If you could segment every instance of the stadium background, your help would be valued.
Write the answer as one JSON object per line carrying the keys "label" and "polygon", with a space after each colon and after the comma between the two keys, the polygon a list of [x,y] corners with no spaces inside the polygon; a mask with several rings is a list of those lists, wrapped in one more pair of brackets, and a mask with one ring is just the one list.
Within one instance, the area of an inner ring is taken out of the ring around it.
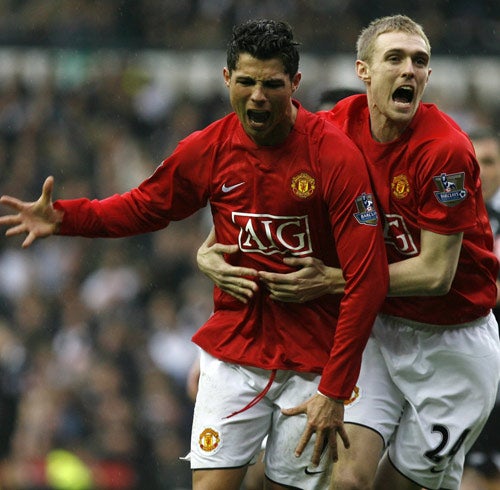
{"label": "stadium background", "polygon": [[[45,176],[55,175],[55,198],[85,196],[100,197],[126,190],[148,176],[182,137],[228,112],[229,108],[220,72],[225,62],[225,45],[233,24],[248,18],[269,17],[288,20],[301,43],[303,82],[297,96],[310,110],[315,108],[322,90],[337,86],[362,89],[354,75],[354,47],[358,31],[375,16],[407,12],[424,26],[433,46],[432,76],[425,100],[436,102],[467,130],[479,125],[500,126],[500,2],[496,0],[423,0],[402,8],[399,1],[325,0],[141,0],[0,0],[0,192],[29,200],[37,199]],[[211,312],[211,284],[196,271],[195,254],[210,225],[209,213],[202,211],[183,223],[175,223],[160,233],[122,240],[93,240],[57,237],[38,242],[28,250],[20,250],[21,239],[0,239],[0,488],[25,490],[66,489],[115,489],[182,490],[190,488],[189,466],[177,458],[188,451],[192,403],[186,393],[186,375],[197,353],[189,337]]]}

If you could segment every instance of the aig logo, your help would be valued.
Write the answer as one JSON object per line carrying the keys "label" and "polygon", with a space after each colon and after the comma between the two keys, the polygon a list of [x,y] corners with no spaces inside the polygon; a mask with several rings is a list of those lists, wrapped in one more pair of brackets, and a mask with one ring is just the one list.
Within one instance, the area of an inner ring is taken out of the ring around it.
{"label": "aig logo", "polygon": [[277,216],[265,214],[239,213],[235,212],[232,215],[233,222],[238,225],[240,229],[239,238],[239,247],[244,252],[255,252],[267,255],[278,253],[283,254],[291,253],[294,255],[304,255],[312,252],[312,247],[308,220],[307,216],[292,217],[288,216]]}

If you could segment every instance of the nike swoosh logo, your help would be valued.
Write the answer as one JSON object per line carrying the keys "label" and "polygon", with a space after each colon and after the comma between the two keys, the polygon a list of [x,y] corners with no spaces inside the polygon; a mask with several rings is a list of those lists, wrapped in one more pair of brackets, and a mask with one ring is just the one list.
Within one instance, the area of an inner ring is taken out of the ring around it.
{"label": "nike swoosh logo", "polygon": [[312,475],[324,473],[324,470],[318,471],[312,471],[310,470],[306,467],[304,471],[306,475]]}
{"label": "nike swoosh logo", "polygon": [[439,469],[435,467],[431,467],[430,471],[432,472],[430,473],[440,473],[446,471],[443,469]]}
{"label": "nike swoosh logo", "polygon": [[240,182],[240,183],[229,186],[226,186],[225,182],[222,186],[222,191],[225,193],[229,192],[246,183],[244,182]]}

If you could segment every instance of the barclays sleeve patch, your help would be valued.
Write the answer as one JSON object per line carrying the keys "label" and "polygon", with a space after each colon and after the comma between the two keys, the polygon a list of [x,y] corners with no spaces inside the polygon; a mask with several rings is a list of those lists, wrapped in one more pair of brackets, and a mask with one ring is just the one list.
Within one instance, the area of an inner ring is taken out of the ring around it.
{"label": "barclays sleeve patch", "polygon": [[358,196],[355,201],[358,212],[354,213],[355,219],[361,224],[373,226],[377,225],[378,221],[378,214],[375,208],[372,194],[363,193],[361,196]]}
{"label": "barclays sleeve patch", "polygon": [[449,207],[455,206],[461,202],[464,201],[468,193],[464,187],[465,175],[464,171],[458,173],[450,174],[442,173],[438,176],[433,177],[434,182],[438,190],[433,192],[439,203]]}

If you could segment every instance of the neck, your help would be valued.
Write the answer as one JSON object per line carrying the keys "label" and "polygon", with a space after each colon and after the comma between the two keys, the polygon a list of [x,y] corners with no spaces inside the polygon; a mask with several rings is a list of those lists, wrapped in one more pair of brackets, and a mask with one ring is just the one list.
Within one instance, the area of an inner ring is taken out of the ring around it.
{"label": "neck", "polygon": [[399,119],[391,118],[384,113],[373,100],[369,91],[367,91],[367,95],[370,118],[370,127],[372,136],[375,141],[382,143],[389,143],[399,138],[411,123],[413,117],[402,117]]}
{"label": "neck", "polygon": [[374,140],[381,143],[388,143],[394,141],[400,137],[408,126],[408,123],[400,126],[396,126],[390,123],[382,124],[377,124],[376,121],[374,122],[373,118],[370,118],[371,126],[371,133]]}
{"label": "neck", "polygon": [[404,121],[400,122],[392,120],[377,111],[370,111],[370,123],[371,133],[374,140],[381,143],[388,143],[397,139],[402,135],[409,125],[411,121]]}

